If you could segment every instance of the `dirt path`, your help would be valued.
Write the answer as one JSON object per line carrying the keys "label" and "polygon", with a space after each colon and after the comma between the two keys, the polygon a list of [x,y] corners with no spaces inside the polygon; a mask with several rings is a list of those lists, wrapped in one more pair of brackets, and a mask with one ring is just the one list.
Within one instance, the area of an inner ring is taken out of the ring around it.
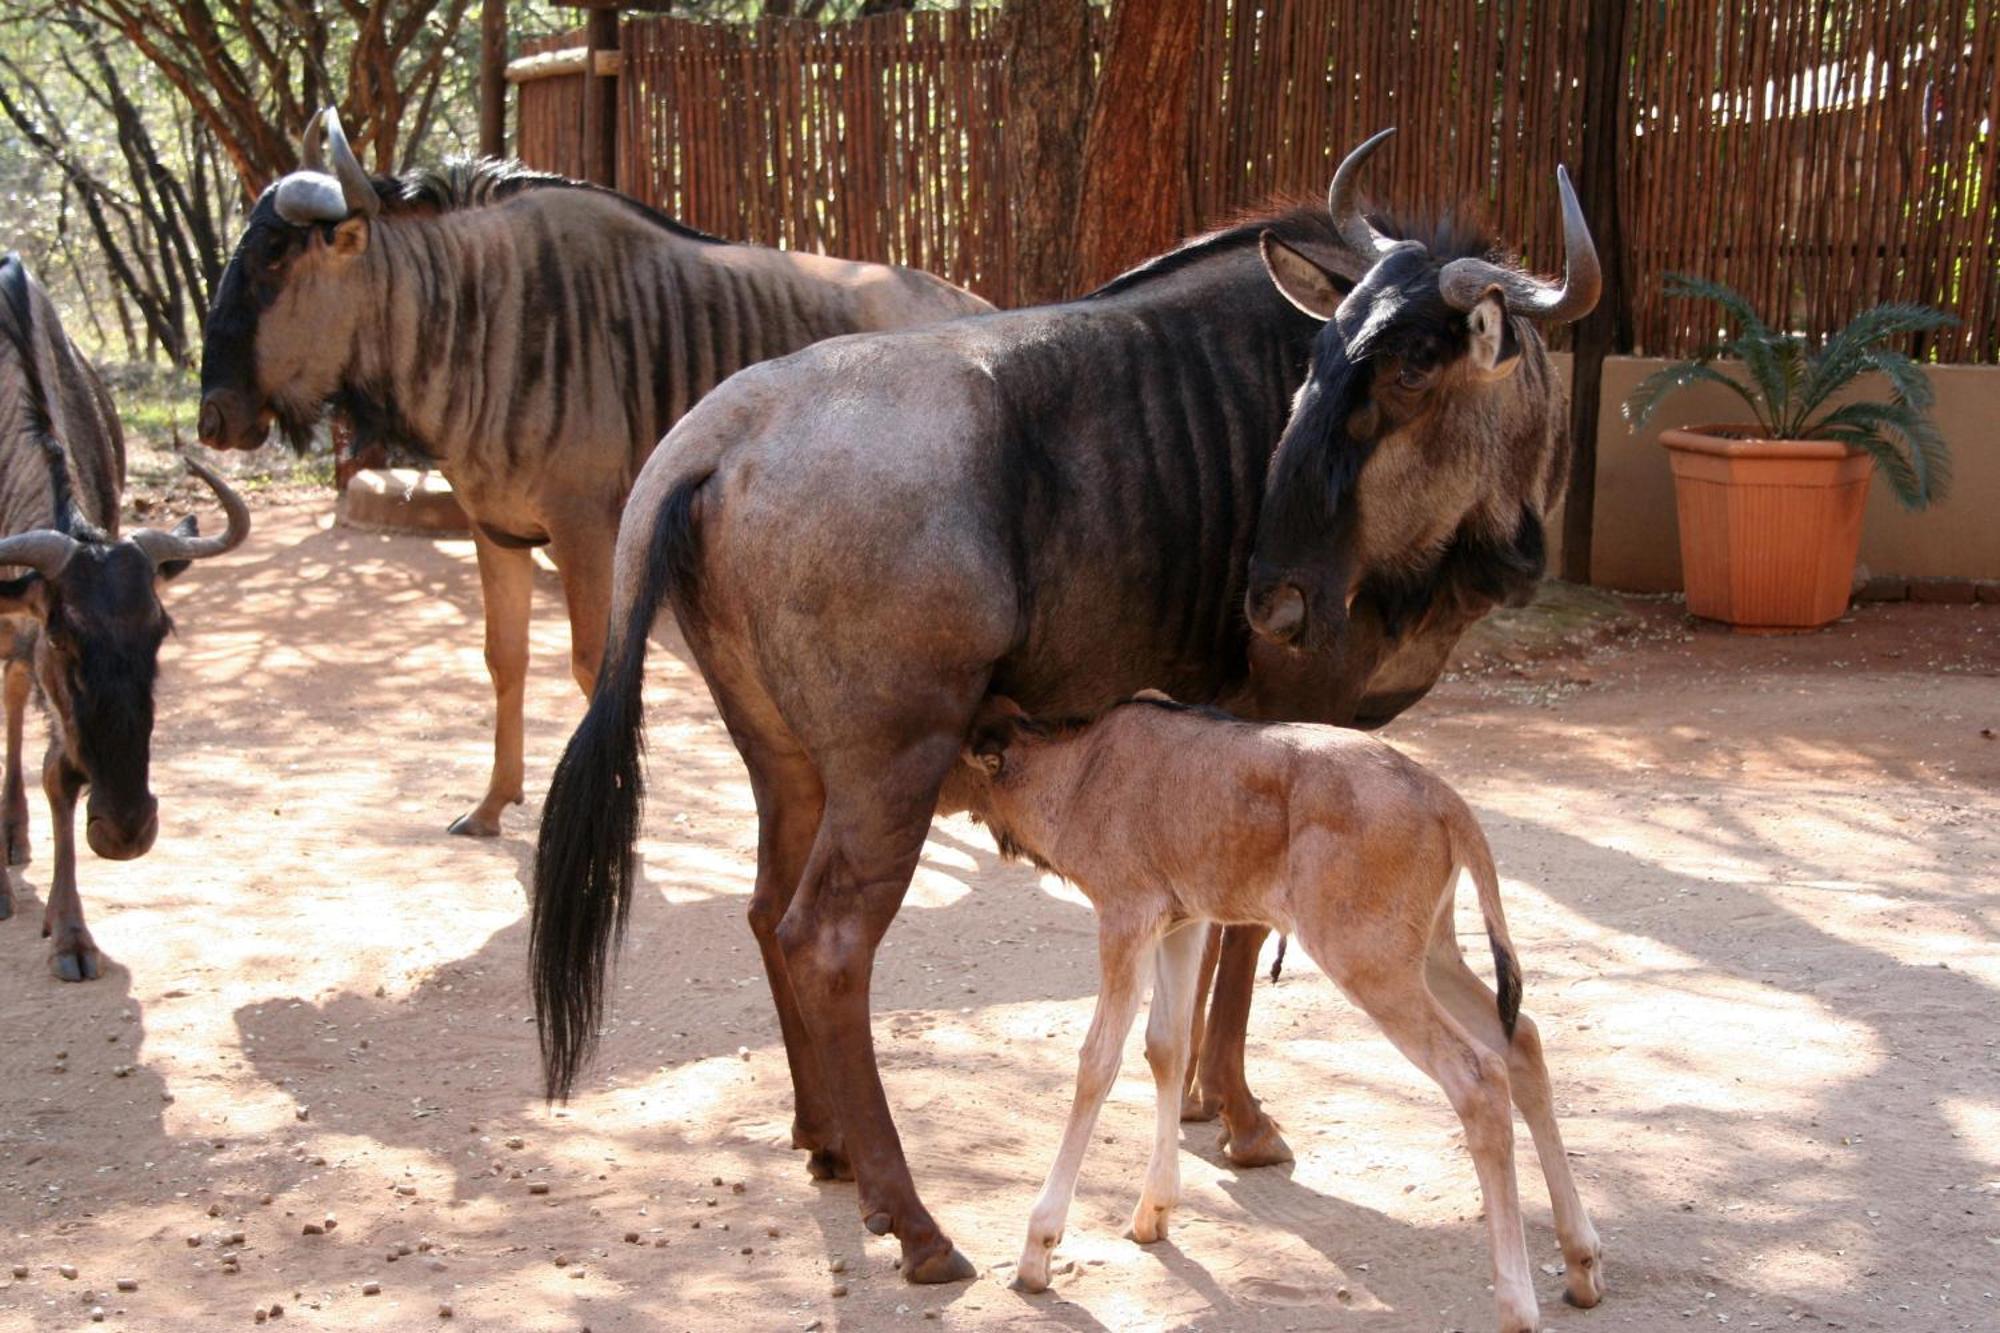
{"label": "dirt path", "polygon": [[[942,824],[876,974],[877,1037],[901,1130],[929,1203],[986,1275],[970,1286],[913,1291],[893,1274],[894,1246],[861,1231],[851,1186],[813,1187],[786,1142],[789,1083],[743,917],[755,841],[744,777],[697,681],[670,653],[655,651],[647,890],[636,909],[602,1058],[567,1113],[541,1105],[523,977],[523,883],[540,792],[581,705],[568,680],[553,577],[538,588],[527,805],[490,844],[441,836],[484,785],[488,715],[470,545],[352,534],[295,505],[263,512],[251,544],[176,587],[154,762],[164,833],[144,861],[81,864],[86,907],[112,967],[88,987],[55,983],[36,935],[49,851],[40,799],[22,912],[0,931],[0,1327],[72,1328],[101,1305],[107,1324],[143,1330],[242,1326],[275,1301],[287,1326],[346,1328],[456,1327],[565,1330],[964,1327],[1436,1330],[1491,1327],[1476,1187],[1446,1103],[1303,964],[1259,988],[1250,1072],[1299,1152],[1295,1168],[1239,1173],[1218,1163],[1208,1126],[1188,1127],[1185,1204],[1171,1243],[1145,1251],[1119,1237],[1143,1167],[1152,1089],[1135,1044],[1087,1165],[1055,1292],[1030,1299],[1003,1285],[1061,1123],[1093,986],[1092,923],[1071,893],[998,860],[981,831]],[[1558,1278],[1539,1277],[1549,1327],[1570,1330],[1706,1326],[1935,1330],[2000,1328],[2000,740],[2000,608],[1870,607],[1828,634],[1785,641],[1687,633],[1657,604],[1640,638],[1573,657],[1448,682],[1391,735],[1462,786],[1492,835],[1584,1190],[1606,1240],[1612,1295],[1590,1314],[1560,1305]],[[1522,1186],[1537,1261],[1555,1260],[1546,1199],[1523,1134]]]}

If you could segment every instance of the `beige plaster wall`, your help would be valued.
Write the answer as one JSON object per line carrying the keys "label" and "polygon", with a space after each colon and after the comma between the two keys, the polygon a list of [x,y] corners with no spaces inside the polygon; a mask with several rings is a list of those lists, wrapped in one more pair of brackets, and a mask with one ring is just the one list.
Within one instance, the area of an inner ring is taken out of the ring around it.
{"label": "beige plaster wall", "polygon": [[[1929,371],[1937,396],[1936,419],[1952,451],[1954,481],[1949,500],[1918,514],[1902,511],[1878,479],[1871,487],[1860,558],[1873,574],[2000,578],[2000,366],[1949,366]],[[1628,591],[1674,591],[1682,587],[1673,488],[1665,450],[1658,443],[1659,430],[1684,423],[1741,421],[1742,403],[1717,385],[1692,387],[1664,403],[1647,429],[1635,435],[1627,427],[1618,407],[1635,384],[1665,362],[1650,358],[1610,358],[1605,364],[1598,440],[1592,582]]]}

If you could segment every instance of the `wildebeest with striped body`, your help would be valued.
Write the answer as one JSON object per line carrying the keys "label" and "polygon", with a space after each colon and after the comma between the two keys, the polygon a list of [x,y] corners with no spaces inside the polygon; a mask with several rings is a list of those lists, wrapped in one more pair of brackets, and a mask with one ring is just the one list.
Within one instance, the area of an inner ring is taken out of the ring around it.
{"label": "wildebeest with striped body", "polygon": [[[1376,671],[1434,635],[1447,642],[1500,595],[1517,593],[1541,563],[1540,524],[1565,471],[1560,392],[1529,316],[1506,314],[1501,356],[1492,355],[1491,303],[1441,316],[1418,288],[1456,258],[1496,262],[1491,245],[1451,229],[1387,258],[1356,248],[1351,180],[1365,149],[1342,164],[1327,209],[1301,209],[1201,238],[1076,302],[840,341],[738,375],[687,416],[641,471],[617,546],[609,666],[555,774],[537,847],[530,946],[548,1089],[566,1095],[595,1037],[609,950],[630,907],[642,786],[640,697],[648,629],[670,605],[748,769],[760,821],[759,867],[749,913],[778,1009],[797,1099],[794,1138],[817,1176],[853,1173],[866,1226],[898,1235],[911,1281],[957,1280],[972,1272],[918,1200],[875,1067],[867,995],[874,951],[901,902],[934,813],[966,798],[946,785],[974,712],[990,690],[1042,716],[1086,716],[1146,686],[1262,717],[1378,722],[1412,699],[1404,681],[1386,699],[1368,687]],[[1449,483],[1408,551],[1368,543],[1347,620],[1301,645],[1252,634],[1244,618],[1252,571],[1291,553],[1264,500],[1295,485],[1285,462],[1310,446],[1275,449],[1309,367],[1320,381],[1353,332],[1319,314],[1319,298],[1350,288],[1377,316],[1364,353],[1373,371],[1336,398],[1349,417],[1324,438],[1350,476],[1319,520],[1332,533],[1409,497],[1377,495],[1376,483],[1423,484],[1395,453],[1450,454]],[[1232,1151],[1260,1161],[1284,1147],[1240,1082],[1251,950],[1243,967],[1227,1117]],[[1571,318],[1592,299],[1590,238],[1579,226],[1567,238],[1576,287],[1556,309]],[[1259,246],[1285,266],[1297,257],[1328,291],[1281,296]],[[1372,397],[1405,360],[1423,370],[1378,409]]]}
{"label": "wildebeest with striped body", "polygon": [[[159,599],[159,584],[185,570],[190,562],[230,550],[247,536],[250,518],[241,500],[215,474],[190,460],[191,468],[213,489],[229,517],[225,535],[201,539],[191,516],[170,531],[144,529],[117,536],[125,460],[119,421],[103,385],[63,332],[51,303],[15,255],[0,260],[0,535],[0,564],[29,571],[0,583],[7,746],[4,800],[6,864],[17,867],[30,859],[21,755],[25,706],[33,687],[39,684],[51,734],[43,771],[56,850],[42,933],[51,939],[50,968],[63,981],[96,978],[102,960],[84,920],[76,882],[73,810],[86,787],[86,839],[98,856],[132,860],[149,850],[158,831],[157,802],[148,786],[158,651],[172,625]],[[13,915],[11,882],[0,872],[0,920]]]}
{"label": "wildebeest with striped body", "polygon": [[916,270],[719,242],[610,191],[492,161],[388,180],[367,177],[330,111],[323,113],[330,167],[319,156],[318,115],[307,131],[303,167],[265,191],[218,287],[206,325],[199,436],[214,447],[257,448],[273,422],[300,443],[329,403],[352,419],[361,440],[389,437],[432,458],[473,520],[486,621],[486,656],[496,695],[495,762],[484,798],[451,826],[459,834],[496,835],[502,808],[523,798],[523,714],[534,547],[545,545],[561,576],[571,625],[573,675],[588,695],[599,664],[608,602],[611,552],[626,493],[653,446],[696,400],[739,369],[837,334],[906,327],[992,307],[970,293]]}

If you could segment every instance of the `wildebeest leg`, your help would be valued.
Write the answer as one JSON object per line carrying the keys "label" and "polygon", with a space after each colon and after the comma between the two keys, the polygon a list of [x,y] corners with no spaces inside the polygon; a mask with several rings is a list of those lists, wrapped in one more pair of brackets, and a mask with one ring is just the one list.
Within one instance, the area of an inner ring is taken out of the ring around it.
{"label": "wildebeest leg", "polygon": [[1531,1280],[1520,1213],[1513,1150],[1514,1135],[1507,1059],[1472,1038],[1424,984],[1423,975],[1387,976],[1357,968],[1340,969],[1340,950],[1329,941],[1315,940],[1311,952],[1357,1005],[1370,1015],[1393,1044],[1441,1086],[1461,1119],[1480,1185],[1489,1232],[1500,1333],[1531,1333],[1538,1328],[1538,1305]]}
{"label": "wildebeest leg", "polygon": [[870,1026],[869,989],[875,952],[908,889],[947,770],[956,761],[966,726],[986,681],[967,680],[963,698],[930,699],[926,717],[871,718],[867,738],[843,737],[830,752],[814,754],[825,786],[826,805],[797,894],[777,929],[778,942],[807,1031],[819,1052],[822,1073],[839,1112],[864,1224],[876,1235],[893,1232],[901,1242],[903,1276],[914,1283],[968,1280],[976,1271],[937,1226],[917,1195],[879,1076]]}
{"label": "wildebeest leg", "polygon": [[53,871],[42,931],[43,936],[52,940],[48,966],[58,979],[74,982],[95,979],[100,973],[101,956],[85,924],[77,887],[74,815],[77,799],[84,785],[84,777],[68,765],[58,742],[52,742],[44,767],[44,787],[51,809],[51,829],[54,846]]}
{"label": "wildebeest leg", "polygon": [[1208,1099],[1201,1085],[1199,1070],[1206,1036],[1205,1016],[1213,980],[1218,962],[1224,927],[1208,923],[1200,928],[1205,940],[1196,975],[1194,1003],[1190,1021],[1190,1038],[1185,1070],[1185,1084],[1180,1118],[1185,1122],[1205,1122],[1214,1120],[1219,1110],[1219,1101]]}
{"label": "wildebeest leg", "polygon": [[1566,1301],[1584,1309],[1600,1302],[1604,1287],[1601,1243],[1577,1190],[1554,1114],[1552,1094],[1537,1027],[1525,1013],[1519,1015],[1511,1042],[1500,1024],[1494,994],[1467,965],[1455,942],[1452,913],[1443,911],[1433,932],[1426,976],[1430,990],[1481,1045],[1506,1056],[1513,1099],[1529,1127],[1551,1198],[1556,1231],[1566,1260]]}
{"label": "wildebeest leg", "polygon": [[1209,1016],[1204,1036],[1200,1073],[1204,1100],[1219,1103],[1224,1127],[1222,1142],[1230,1162],[1243,1168],[1293,1161],[1293,1153],[1248,1087],[1244,1069],[1245,1044],[1258,955],[1270,931],[1260,926],[1229,926],[1223,933]]}
{"label": "wildebeest leg", "polygon": [[1075,1095],[1058,1151],[1031,1214],[1028,1233],[1017,1267],[1016,1284],[1029,1292],[1047,1289],[1051,1253],[1062,1237],[1078,1174],[1101,1108],[1116,1078],[1123,1047],[1139,1005],[1151,939],[1145,923],[1123,922],[1101,911],[1099,924],[1100,988],[1093,1015],[1080,1055]]}
{"label": "wildebeest leg", "polygon": [[562,581],[571,632],[571,673],[587,699],[591,695],[602,659],[607,634],[613,549],[617,533],[616,514],[593,519],[590,515],[551,524],[550,554]]}
{"label": "wildebeest leg", "polygon": [[1156,1082],[1156,1130],[1143,1188],[1131,1220],[1130,1235],[1140,1244],[1151,1244],[1167,1236],[1171,1211],[1180,1199],[1179,1146],[1180,1103],[1186,1075],[1189,1039],[1195,1004],[1196,978],[1210,931],[1200,923],[1189,923],[1169,934],[1156,945],[1153,994],[1146,1035],[1146,1057]]}
{"label": "wildebeest leg", "polygon": [[[3,796],[5,864],[11,867],[23,866],[30,862],[29,818],[22,764],[24,717],[32,683],[31,665],[24,661],[10,661],[5,666],[4,699],[6,722],[6,764]],[[12,915],[11,894],[4,876],[0,876],[0,920]]]}
{"label": "wildebeest leg", "polygon": [[523,774],[524,695],[529,651],[529,624],[534,566],[530,550],[498,547],[475,528],[474,536],[484,608],[486,661],[494,689],[496,709],[493,767],[487,791],[477,806],[450,825],[450,833],[467,836],[490,837],[499,834],[501,810],[524,799]]}

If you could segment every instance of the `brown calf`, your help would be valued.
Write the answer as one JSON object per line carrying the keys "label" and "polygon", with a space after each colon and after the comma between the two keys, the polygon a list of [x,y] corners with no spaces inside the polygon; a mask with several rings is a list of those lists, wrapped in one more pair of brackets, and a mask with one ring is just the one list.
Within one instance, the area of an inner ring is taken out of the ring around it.
{"label": "brown calf", "polygon": [[[1535,1026],[1519,1013],[1520,982],[1488,846],[1471,812],[1451,788],[1380,741],[1329,726],[1247,723],[1147,692],[1089,725],[1033,722],[1008,700],[989,703],[966,746],[971,807],[990,826],[1003,853],[1023,856],[1079,885],[1100,914],[1101,992],[1081,1056],[1076,1096],[1058,1154],[1034,1210],[1018,1270],[1021,1286],[1043,1290],[1093,1126],[1112,1081],[1151,966],[1154,990],[1145,1048],[1158,1088],[1156,1136],[1130,1234],[1142,1244],[1163,1238],[1179,1194],[1178,1125],[1204,923],[1253,924],[1288,932],[1403,1053],[1442,1086],[1463,1123],[1484,1199],[1502,1333],[1533,1331],[1539,1315],[1519,1215],[1509,1094],[1528,1123],[1552,1197],[1571,1304],[1593,1306],[1602,1293],[1601,1249],[1567,1166]],[[1499,997],[1466,965],[1455,938],[1452,911],[1459,869],[1471,873],[1495,957]]]}

